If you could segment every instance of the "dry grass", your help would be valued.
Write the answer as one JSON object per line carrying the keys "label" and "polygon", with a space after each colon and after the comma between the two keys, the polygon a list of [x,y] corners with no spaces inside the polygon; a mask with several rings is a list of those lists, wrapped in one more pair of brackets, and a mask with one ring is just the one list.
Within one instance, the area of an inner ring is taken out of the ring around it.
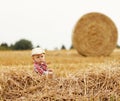
{"label": "dry grass", "polygon": [[40,76],[33,71],[33,67],[32,62],[30,55],[30,51],[0,51],[0,83],[0,100],[3,101],[120,101],[120,51],[116,50],[108,57],[85,57],[78,55],[76,51],[75,50],[67,51],[63,50],[61,51],[47,51],[46,58],[49,68],[52,68],[54,71],[54,78],[52,79],[48,79],[44,76]]}

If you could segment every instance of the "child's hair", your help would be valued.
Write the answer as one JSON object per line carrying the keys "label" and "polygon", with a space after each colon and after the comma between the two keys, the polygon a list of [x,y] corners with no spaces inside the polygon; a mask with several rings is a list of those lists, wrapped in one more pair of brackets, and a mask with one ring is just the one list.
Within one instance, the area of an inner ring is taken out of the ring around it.
{"label": "child's hair", "polygon": [[32,54],[32,56],[38,54],[45,54],[45,51],[41,48],[35,48],[33,49],[32,50],[31,56]]}

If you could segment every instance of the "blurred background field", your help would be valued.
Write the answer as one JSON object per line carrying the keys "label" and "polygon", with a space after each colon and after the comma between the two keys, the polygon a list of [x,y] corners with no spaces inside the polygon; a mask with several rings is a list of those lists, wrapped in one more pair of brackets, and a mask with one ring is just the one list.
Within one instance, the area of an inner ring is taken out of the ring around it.
{"label": "blurred background field", "polygon": [[110,56],[102,57],[104,56],[98,57],[84,57],[78,54],[76,50],[72,49],[73,50],[61,50],[47,51],[46,49],[46,60],[49,68],[54,70],[54,79],[50,80],[43,76],[43,77],[40,76],[34,72],[33,67],[33,62],[31,58],[31,50],[25,51],[0,51],[0,100],[10,100],[15,101],[13,100],[20,101],[53,101],[106,101],[119,101],[120,99],[120,51],[119,49],[115,49]]}

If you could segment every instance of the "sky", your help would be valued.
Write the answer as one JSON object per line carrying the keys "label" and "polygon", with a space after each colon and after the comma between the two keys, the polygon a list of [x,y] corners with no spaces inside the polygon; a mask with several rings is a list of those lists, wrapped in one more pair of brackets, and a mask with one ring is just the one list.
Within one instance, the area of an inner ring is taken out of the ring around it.
{"label": "sky", "polygon": [[119,0],[0,0],[0,44],[4,42],[8,44],[8,45],[13,44],[21,39],[26,39],[31,41],[34,47],[38,45],[43,48],[46,49],[50,50],[57,49],[55,48],[60,49],[63,44],[68,50],[71,47],[72,43],[72,33],[74,29],[75,25],[80,18],[84,15],[91,12],[97,12],[102,13],[106,15],[110,18],[112,19],[116,26],[118,31],[118,37],[117,44],[120,45],[120,33],[119,35],[120,29],[120,15],[119,8],[120,10]]}

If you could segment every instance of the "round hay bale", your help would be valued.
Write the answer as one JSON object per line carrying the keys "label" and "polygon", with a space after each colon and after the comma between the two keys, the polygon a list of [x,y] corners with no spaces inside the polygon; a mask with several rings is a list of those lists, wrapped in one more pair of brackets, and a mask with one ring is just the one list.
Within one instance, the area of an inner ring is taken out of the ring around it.
{"label": "round hay bale", "polygon": [[110,54],[114,49],[116,47],[118,34],[117,29],[115,25],[111,19],[105,15],[100,13],[94,12],[93,12],[82,16],[80,20],[77,23],[74,29],[72,36],[72,42],[73,46],[78,52],[79,53],[82,55],[87,56],[106,56],[110,55]]}

